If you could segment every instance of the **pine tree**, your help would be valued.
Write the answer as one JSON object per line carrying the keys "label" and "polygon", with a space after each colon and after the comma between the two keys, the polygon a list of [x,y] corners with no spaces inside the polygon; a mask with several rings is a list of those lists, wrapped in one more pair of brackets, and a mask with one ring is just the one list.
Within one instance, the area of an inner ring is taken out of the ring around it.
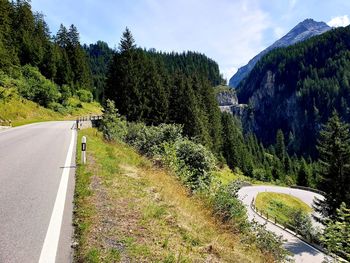
{"label": "pine tree", "polygon": [[350,140],[349,125],[341,121],[337,113],[334,111],[332,116],[324,127],[324,128],[320,133],[320,137],[317,148],[320,156],[320,173],[322,177],[319,187],[322,190],[326,193],[324,201],[319,201],[318,204],[320,212],[325,216],[334,216],[337,208],[340,206],[341,202],[345,202],[348,206],[350,203],[350,169]]}
{"label": "pine tree", "polygon": [[234,120],[231,114],[225,112],[221,114],[222,132],[222,141],[223,139],[222,148],[222,153],[226,161],[228,166],[232,169],[238,168],[242,169],[243,167],[242,163],[244,156],[242,153],[242,148],[244,144],[243,137],[237,126],[234,122]]}
{"label": "pine tree", "polygon": [[68,44],[68,31],[66,27],[62,24],[61,24],[59,29],[54,39],[57,44],[62,48],[66,48]]}
{"label": "pine tree", "polygon": [[35,61],[35,54],[36,44],[33,38],[35,29],[35,22],[33,14],[31,10],[30,2],[27,0],[17,0],[15,6],[15,14],[13,22],[13,29],[16,45],[18,49],[18,54],[20,61],[22,65],[34,63],[32,62]]}
{"label": "pine tree", "polygon": [[119,51],[122,52],[128,51],[136,48],[135,41],[128,27],[127,26],[124,32],[123,31],[123,36],[120,42],[119,47]]}
{"label": "pine tree", "polygon": [[321,237],[321,241],[329,252],[334,253],[343,257],[348,260],[350,260],[350,209],[346,207],[346,205],[343,201],[340,206],[337,210],[333,220],[328,218],[326,221],[326,226]]}
{"label": "pine tree", "polygon": [[297,185],[302,186],[309,186],[309,182],[310,174],[308,167],[305,160],[302,157],[301,162],[301,164],[297,174]]}
{"label": "pine tree", "polygon": [[286,156],[286,149],[284,139],[284,135],[282,131],[282,130],[279,129],[277,132],[276,137],[276,146],[275,146],[277,158],[278,157],[283,164]]}

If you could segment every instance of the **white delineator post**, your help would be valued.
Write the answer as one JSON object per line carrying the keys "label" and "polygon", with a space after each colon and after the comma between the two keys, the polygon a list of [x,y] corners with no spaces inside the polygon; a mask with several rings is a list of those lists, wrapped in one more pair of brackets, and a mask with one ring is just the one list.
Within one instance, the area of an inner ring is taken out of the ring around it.
{"label": "white delineator post", "polygon": [[86,164],[86,138],[84,135],[82,138],[82,145],[81,143],[82,151],[82,163],[85,164]]}

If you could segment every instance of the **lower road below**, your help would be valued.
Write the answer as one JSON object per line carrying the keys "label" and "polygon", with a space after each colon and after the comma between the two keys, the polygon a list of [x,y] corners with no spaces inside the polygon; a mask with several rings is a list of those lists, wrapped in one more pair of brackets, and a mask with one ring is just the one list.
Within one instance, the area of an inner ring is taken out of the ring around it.
{"label": "lower road below", "polygon": [[310,206],[312,206],[313,201],[315,197],[320,199],[324,198],[320,195],[310,191],[303,190],[285,187],[273,186],[250,186],[241,188],[238,193],[239,197],[247,208],[248,212],[248,217],[250,221],[254,220],[262,224],[266,224],[266,228],[279,236],[281,236],[286,240],[285,244],[285,248],[291,252],[296,263],[307,262],[311,262],[315,263],[324,261],[326,255],[322,252],[311,246],[300,239],[294,235],[269,222],[262,218],[254,212],[250,205],[253,199],[255,200],[259,192],[275,192],[280,193],[289,194],[298,198]]}

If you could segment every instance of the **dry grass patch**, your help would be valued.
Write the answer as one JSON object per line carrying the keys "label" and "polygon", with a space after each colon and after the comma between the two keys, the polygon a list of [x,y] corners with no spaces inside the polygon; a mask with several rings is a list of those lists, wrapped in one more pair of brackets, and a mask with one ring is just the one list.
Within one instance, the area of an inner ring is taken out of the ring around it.
{"label": "dry grass patch", "polygon": [[76,262],[266,262],[267,260],[253,247],[243,246],[240,242],[241,236],[232,234],[227,226],[223,225],[214,219],[209,205],[198,196],[191,196],[188,191],[177,179],[164,169],[156,168],[146,159],[137,154],[133,149],[122,144],[108,144],[103,141],[100,134],[93,129],[80,131],[79,136],[85,135],[88,139],[88,165],[78,167],[76,197],[76,212],[75,220],[78,245],[76,251],[75,258]]}

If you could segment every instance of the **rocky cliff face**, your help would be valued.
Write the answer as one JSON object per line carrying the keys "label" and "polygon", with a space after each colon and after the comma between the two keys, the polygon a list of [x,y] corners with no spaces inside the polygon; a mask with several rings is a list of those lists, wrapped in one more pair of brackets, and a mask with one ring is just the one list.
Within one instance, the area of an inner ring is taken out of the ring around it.
{"label": "rocky cliff face", "polygon": [[326,23],[322,22],[317,22],[311,19],[307,19],[300,23],[296,26],[284,36],[273,44],[250,60],[248,64],[238,69],[237,73],[229,80],[229,86],[236,88],[242,80],[249,74],[254,67],[257,62],[266,54],[272,50],[279,47],[286,47],[305,40],[309,38],[314,36],[319,35],[331,29]]}
{"label": "rocky cliff face", "polygon": [[[286,98],[279,93],[279,87],[275,82],[276,73],[268,70],[262,80],[259,87],[250,98],[248,103],[249,107],[245,106],[245,111],[241,116],[245,129],[259,134],[263,133],[266,134],[270,134],[273,129],[269,130],[265,130],[267,117],[272,115],[279,117],[275,119],[275,123],[280,123],[285,127],[289,126],[289,130],[295,131],[300,129],[300,124],[298,120],[298,116],[300,113],[297,104],[297,100],[296,93],[290,93]],[[265,131],[261,131],[263,126]],[[275,134],[275,130],[271,133]]]}
{"label": "rocky cliff face", "polygon": [[238,103],[238,99],[236,93],[236,91],[232,89],[226,89],[228,90],[223,90],[217,93],[216,97],[219,105],[220,110],[223,112],[227,112],[241,117],[242,116],[244,115],[246,108],[247,104],[240,104]]}
{"label": "rocky cliff face", "polygon": [[228,90],[226,91],[222,91],[218,93],[217,94],[217,99],[219,106],[228,106],[238,104],[238,99],[235,91],[233,90]]}

